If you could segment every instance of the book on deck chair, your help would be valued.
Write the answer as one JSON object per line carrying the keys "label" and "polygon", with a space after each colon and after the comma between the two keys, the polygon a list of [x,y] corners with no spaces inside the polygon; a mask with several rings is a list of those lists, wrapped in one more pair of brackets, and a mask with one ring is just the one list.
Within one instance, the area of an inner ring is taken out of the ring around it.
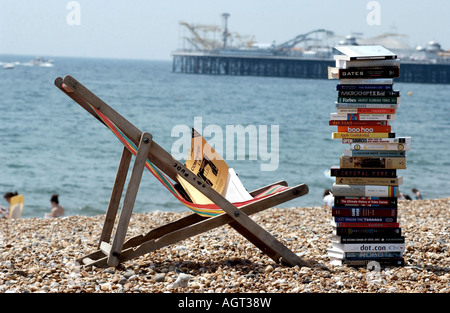
{"label": "book on deck chair", "polygon": [[[190,154],[184,165],[189,169],[206,183],[232,203],[245,201],[253,199],[244,186],[233,169],[228,167],[226,163],[221,157],[198,132],[193,128]],[[192,202],[198,204],[210,204],[214,203],[179,175],[178,176],[180,184],[189,197]]]}

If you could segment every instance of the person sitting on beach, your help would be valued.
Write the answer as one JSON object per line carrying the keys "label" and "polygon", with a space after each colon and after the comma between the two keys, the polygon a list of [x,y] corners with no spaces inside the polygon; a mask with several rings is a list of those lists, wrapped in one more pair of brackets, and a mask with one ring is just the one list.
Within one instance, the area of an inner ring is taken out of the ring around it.
{"label": "person sitting on beach", "polygon": [[[11,199],[11,198],[18,195],[18,194],[17,190],[16,192],[7,192],[5,195],[4,193],[4,198],[10,205]],[[9,215],[9,208],[1,207],[0,208],[0,213],[4,219],[8,219]]]}
{"label": "person sitting on beach", "polygon": [[422,198],[419,190],[415,188],[412,188],[412,192],[414,193],[416,201],[417,200],[422,200]]}
{"label": "person sitting on beach", "polygon": [[332,207],[334,204],[334,197],[330,189],[326,189],[323,195],[324,207]]}
{"label": "person sitting on beach", "polygon": [[64,214],[64,206],[63,208],[60,204],[59,206],[59,195],[57,194],[53,194],[51,197],[50,201],[52,208],[51,213],[47,213],[45,214],[45,218],[50,218],[54,217],[54,218],[63,216]]}

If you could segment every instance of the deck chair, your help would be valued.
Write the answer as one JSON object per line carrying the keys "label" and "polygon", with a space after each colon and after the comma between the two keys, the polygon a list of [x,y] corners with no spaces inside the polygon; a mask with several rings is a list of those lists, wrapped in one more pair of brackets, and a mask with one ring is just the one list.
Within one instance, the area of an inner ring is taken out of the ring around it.
{"label": "deck chair", "polygon": [[22,213],[24,208],[24,195],[18,195],[11,198],[10,201],[9,215],[8,219],[17,219],[21,218]]}
{"label": "deck chair", "polygon": [[[248,216],[308,193],[308,186],[304,184],[288,187],[286,182],[282,181],[260,188],[250,193],[254,199],[245,202],[231,203],[157,144],[150,133],[142,132],[70,75],[63,78],[59,77],[54,81],[57,87],[113,132],[124,145],[97,249],[77,260],[82,266],[115,267],[124,262],[215,228],[228,224],[276,262],[292,266],[310,266],[309,262],[304,261]],[[125,240],[135,200],[144,169],[148,169],[159,182],[164,186],[184,205],[194,212],[178,220],[153,229],[146,234],[133,237]],[[214,203],[205,205],[194,204],[181,196],[172,182],[177,182],[178,174]],[[112,241],[111,239],[121,197],[124,190],[125,182],[131,159],[134,154],[135,158]]]}

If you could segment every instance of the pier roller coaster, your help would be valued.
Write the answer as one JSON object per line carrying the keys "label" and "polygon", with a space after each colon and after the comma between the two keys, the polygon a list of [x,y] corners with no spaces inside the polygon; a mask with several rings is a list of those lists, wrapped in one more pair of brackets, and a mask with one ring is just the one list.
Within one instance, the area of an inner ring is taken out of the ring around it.
{"label": "pier roller coaster", "polygon": [[334,32],[328,30],[322,29],[318,29],[299,35],[294,38],[287,41],[281,44],[273,46],[273,53],[276,55],[285,55],[289,53],[289,51],[298,44],[305,41],[310,40],[315,40],[309,37],[313,34],[317,34],[321,33],[328,37],[334,36]]}

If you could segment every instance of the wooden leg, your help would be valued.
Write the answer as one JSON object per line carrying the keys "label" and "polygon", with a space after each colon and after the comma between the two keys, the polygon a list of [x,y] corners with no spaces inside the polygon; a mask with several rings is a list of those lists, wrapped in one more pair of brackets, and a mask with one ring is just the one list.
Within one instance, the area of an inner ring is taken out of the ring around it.
{"label": "wooden leg", "polygon": [[147,133],[143,133],[140,142],[136,156],[136,158],[131,175],[127,190],[125,196],[116,232],[108,258],[108,265],[112,266],[116,266],[119,264],[119,260],[130,219],[131,217],[134,204],[137,194],[148,154],[151,146],[152,138],[151,134]]}
{"label": "wooden leg", "polygon": [[125,147],[124,147],[118,169],[114,185],[112,191],[110,200],[106,215],[104,224],[98,247],[99,249],[102,242],[106,242],[109,243],[114,225],[120,202],[121,197],[125,183],[132,155],[130,151]]}

